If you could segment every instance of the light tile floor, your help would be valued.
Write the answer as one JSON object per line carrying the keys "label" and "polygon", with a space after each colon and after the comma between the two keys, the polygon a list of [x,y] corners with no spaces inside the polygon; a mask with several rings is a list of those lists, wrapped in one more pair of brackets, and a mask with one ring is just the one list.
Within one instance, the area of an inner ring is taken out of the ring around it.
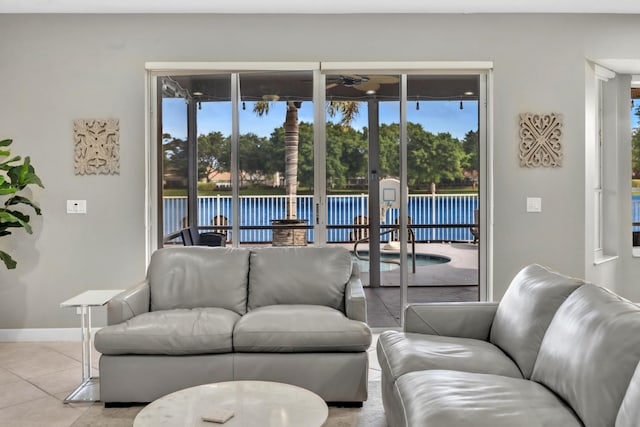
{"label": "light tile floor", "polygon": [[[79,342],[46,342],[40,343],[10,342],[0,344],[0,426],[23,427],[92,426],[132,426],[134,417],[144,406],[135,406],[128,408],[104,408],[102,403],[84,403],[62,404],[63,399],[81,382],[81,346]],[[369,398],[361,408],[342,408],[330,407],[328,419],[324,427],[386,427],[380,392],[380,368],[375,351],[378,334],[374,334],[374,341],[368,352],[370,361],[369,382]],[[94,375],[99,375],[97,370],[99,354],[94,351],[93,360]]]}

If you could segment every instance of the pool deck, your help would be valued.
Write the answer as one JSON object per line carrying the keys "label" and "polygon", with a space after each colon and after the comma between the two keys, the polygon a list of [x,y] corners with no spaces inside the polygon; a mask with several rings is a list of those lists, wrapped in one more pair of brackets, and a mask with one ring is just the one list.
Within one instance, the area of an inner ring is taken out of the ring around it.
{"label": "pool deck", "polygon": [[[411,262],[409,265],[408,286],[478,286],[478,270],[479,260],[478,245],[470,243],[416,243],[416,254],[428,254],[444,256],[451,260],[447,263],[422,266],[416,266],[416,273],[412,273]],[[391,271],[381,272],[380,282],[383,287],[400,286],[400,272],[399,268]],[[361,272],[361,278],[364,286],[369,286],[369,272]],[[368,251],[368,245],[363,244],[358,246],[359,250]],[[340,246],[353,250],[353,244],[344,244]],[[408,253],[411,249],[408,244]]]}
{"label": "pool deck", "polygon": [[[409,286],[407,296],[408,302],[450,302],[479,301],[479,254],[477,245],[470,243],[417,243],[415,253],[440,255],[450,258],[450,262],[425,266],[417,266],[415,275],[411,271],[411,266],[409,266],[408,282]],[[369,275],[365,271],[361,275],[367,299],[368,325],[377,330],[400,327],[401,300],[399,268],[388,272],[381,272],[381,286],[376,288],[369,287]],[[353,244],[344,244],[345,249],[353,250]],[[362,245],[362,250],[368,250],[367,245]]]}

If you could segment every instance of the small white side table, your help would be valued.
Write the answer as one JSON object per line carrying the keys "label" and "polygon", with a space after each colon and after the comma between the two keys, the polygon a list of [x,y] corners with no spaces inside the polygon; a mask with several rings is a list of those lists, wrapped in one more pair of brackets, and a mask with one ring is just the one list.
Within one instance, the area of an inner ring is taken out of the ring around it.
{"label": "small white side table", "polygon": [[79,402],[91,402],[99,400],[99,377],[91,377],[92,357],[91,308],[105,305],[115,296],[124,291],[122,290],[88,290],[61,303],[59,307],[76,307],[81,309],[82,358],[82,383],[70,394],[65,398],[64,403]]}

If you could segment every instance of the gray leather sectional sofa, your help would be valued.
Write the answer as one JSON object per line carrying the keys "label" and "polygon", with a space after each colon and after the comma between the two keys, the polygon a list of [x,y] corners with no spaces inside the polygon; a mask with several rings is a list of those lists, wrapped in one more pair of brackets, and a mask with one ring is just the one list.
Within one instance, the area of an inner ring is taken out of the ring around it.
{"label": "gray leather sectional sofa", "polygon": [[251,249],[239,248],[180,247],[157,250],[152,256],[145,281],[114,298],[108,305],[108,325],[96,333],[95,346],[100,353],[100,399],[107,404],[119,402],[149,402],[173,391],[201,384],[242,379],[279,381],[300,386],[313,391],[329,402],[350,402],[357,405],[367,399],[368,350],[372,334],[366,323],[366,302],[358,271],[347,250],[335,247],[269,248]]}
{"label": "gray leather sectional sofa", "polygon": [[377,352],[382,371],[382,398],[389,427],[411,426],[446,427],[454,426],[513,427],[545,426],[640,427],[640,307],[600,287],[558,274],[535,264],[523,269],[514,279],[500,303],[468,303],[416,304],[406,307],[404,332],[388,331],[381,334],[377,346]]}

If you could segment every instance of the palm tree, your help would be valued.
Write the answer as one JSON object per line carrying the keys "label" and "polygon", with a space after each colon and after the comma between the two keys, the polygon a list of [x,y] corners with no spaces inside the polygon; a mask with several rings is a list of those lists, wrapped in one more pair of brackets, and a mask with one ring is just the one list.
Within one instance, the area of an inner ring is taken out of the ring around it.
{"label": "palm tree", "polygon": [[[286,220],[295,220],[297,216],[296,196],[297,192],[298,154],[299,131],[298,110],[301,106],[301,101],[287,101],[287,107],[284,125],[285,133],[285,183],[286,195],[289,196],[286,207]],[[327,112],[332,117],[339,113],[342,117],[340,123],[344,127],[349,127],[351,123],[359,113],[359,103],[352,101],[330,101],[327,106]],[[252,111],[260,116],[265,115],[269,113],[269,101],[260,101],[255,103]]]}

